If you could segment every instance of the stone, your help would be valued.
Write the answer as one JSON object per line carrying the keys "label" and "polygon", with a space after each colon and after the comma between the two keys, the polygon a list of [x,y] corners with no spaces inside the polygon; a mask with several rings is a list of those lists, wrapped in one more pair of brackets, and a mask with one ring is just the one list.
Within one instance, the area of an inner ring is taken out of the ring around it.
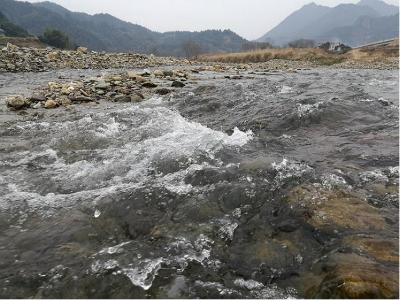
{"label": "stone", "polygon": [[53,100],[47,100],[45,103],[45,108],[48,109],[52,109],[56,107],[57,103]]}
{"label": "stone", "polygon": [[68,106],[73,102],[68,98],[64,98],[61,100],[61,104],[64,106]]}
{"label": "stone", "polygon": [[114,76],[113,75],[112,80],[116,81],[120,81],[120,83],[123,79],[122,76],[118,75],[116,76]]}
{"label": "stone", "polygon": [[165,70],[167,71],[164,71],[164,76],[167,76],[172,77],[174,75],[173,71],[169,70]]}
{"label": "stone", "polygon": [[48,85],[50,89],[50,91],[53,91],[60,88],[60,85],[58,83],[54,82],[48,82]]}
{"label": "stone", "polygon": [[72,92],[73,91],[68,88],[64,87],[61,89],[61,94],[66,95],[70,95]]}
{"label": "stone", "polygon": [[139,95],[135,94],[132,94],[130,97],[130,102],[135,102],[133,103],[141,102],[142,100],[142,99]]}
{"label": "stone", "polygon": [[148,82],[145,82],[141,85],[144,87],[149,88],[153,88],[157,87],[157,84],[154,83],[150,81],[146,81]]}
{"label": "stone", "polygon": [[96,86],[95,85],[96,89],[106,90],[108,88],[109,84],[106,83],[105,80],[98,80],[98,82]]}
{"label": "stone", "polygon": [[137,75],[133,72],[132,71],[128,71],[127,74],[128,78],[131,79],[136,79]]}
{"label": "stone", "polygon": [[37,103],[31,107],[34,109],[40,109],[42,106],[40,102]]}
{"label": "stone", "polygon": [[175,87],[181,88],[185,87],[185,84],[179,81],[173,81],[172,85],[170,86]]}
{"label": "stone", "polygon": [[48,54],[47,53],[46,58],[51,61],[57,60],[60,60],[61,58],[60,54],[57,52],[52,52]]}
{"label": "stone", "polygon": [[8,65],[7,63],[7,68],[10,70],[15,70],[16,66],[13,64],[9,63]]}
{"label": "stone", "polygon": [[172,91],[166,88],[159,88],[155,90],[155,93],[161,95],[165,95],[171,92]]}
{"label": "stone", "polygon": [[92,100],[92,98],[86,96],[80,95],[78,96],[73,99],[70,100],[78,101],[87,102],[91,102]]}
{"label": "stone", "polygon": [[21,95],[14,95],[6,97],[5,101],[7,106],[10,107],[12,107],[16,109],[20,109],[24,107],[26,104],[25,98]]}
{"label": "stone", "polygon": [[163,77],[164,76],[164,72],[161,70],[157,70],[152,73],[157,77]]}
{"label": "stone", "polygon": [[114,99],[115,102],[131,102],[131,98],[128,96],[121,94],[119,94],[115,96]]}
{"label": "stone", "polygon": [[137,83],[142,83],[147,82],[147,80],[141,76],[136,76],[135,79]]}
{"label": "stone", "polygon": [[77,52],[84,54],[87,54],[88,52],[88,48],[84,47],[78,47],[77,50]]}

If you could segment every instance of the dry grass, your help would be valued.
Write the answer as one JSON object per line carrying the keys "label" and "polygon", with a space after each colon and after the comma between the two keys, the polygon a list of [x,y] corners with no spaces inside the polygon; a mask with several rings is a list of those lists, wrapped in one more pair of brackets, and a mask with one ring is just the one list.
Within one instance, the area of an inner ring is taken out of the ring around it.
{"label": "dry grass", "polygon": [[341,61],[341,55],[333,54],[329,54],[322,50],[318,49],[298,49],[286,48],[284,49],[275,49],[257,50],[249,52],[224,54],[206,55],[201,56],[200,60],[207,62],[239,63],[256,63],[265,62],[270,60],[277,59],[300,61],[317,61],[322,63],[329,63],[333,61]]}
{"label": "dry grass", "polygon": [[309,49],[295,49],[291,48],[279,49],[275,49],[257,50],[249,52],[224,54],[202,55],[199,59],[199,61],[208,62],[231,63],[260,63],[269,61],[275,59],[280,59],[292,61],[306,61],[323,66],[328,66],[344,62],[347,60],[355,60],[359,61],[368,60],[384,60],[388,58],[398,58],[399,54],[399,46],[398,39],[389,46],[365,50],[353,50],[345,54],[338,54],[328,53],[323,50],[311,48]]}

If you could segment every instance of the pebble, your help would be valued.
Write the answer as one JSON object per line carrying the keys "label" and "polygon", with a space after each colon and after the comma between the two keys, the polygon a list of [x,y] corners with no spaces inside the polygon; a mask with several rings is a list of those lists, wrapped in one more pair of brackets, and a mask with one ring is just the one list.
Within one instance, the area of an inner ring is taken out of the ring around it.
{"label": "pebble", "polygon": [[48,109],[52,109],[56,107],[57,103],[53,100],[47,100],[45,103],[45,108]]}

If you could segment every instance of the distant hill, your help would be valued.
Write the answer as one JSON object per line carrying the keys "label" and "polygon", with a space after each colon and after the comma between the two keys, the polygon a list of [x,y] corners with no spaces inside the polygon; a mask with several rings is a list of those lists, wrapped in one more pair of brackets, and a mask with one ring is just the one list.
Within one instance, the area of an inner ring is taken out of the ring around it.
{"label": "distant hill", "polygon": [[356,46],[367,44],[377,41],[394,38],[399,36],[399,13],[395,15],[375,18],[367,16],[359,17],[354,25],[336,28],[329,31],[324,34],[328,40],[334,41],[340,39],[341,42],[347,45]]}
{"label": "distant hill", "polygon": [[8,20],[4,14],[0,12],[0,28],[4,30],[7,37],[29,37],[30,35],[27,30],[24,29],[19,26],[16,25]]}
{"label": "distant hill", "polygon": [[[341,4],[332,8],[317,5],[313,3],[304,6],[299,10],[293,13],[289,16],[277,26],[260,38],[259,42],[270,38],[274,40],[277,45],[282,45],[287,44],[291,40],[303,38],[308,39],[313,39],[318,42],[323,41],[335,40],[355,46],[366,40],[373,42],[379,32],[386,31],[387,35],[392,37],[393,33],[397,30],[398,37],[398,27],[389,27],[396,25],[388,19],[382,19],[378,21],[379,17],[392,16],[399,13],[399,7],[377,0],[362,0],[357,4]],[[363,32],[374,33],[368,37],[362,37]],[[372,20],[368,23],[371,27],[368,30],[365,28],[366,20]]]}
{"label": "distant hill", "polygon": [[328,13],[322,16],[318,19],[310,23],[296,32],[296,36],[306,35],[307,38],[318,40],[326,40],[325,33],[327,31],[338,27],[349,26],[354,24],[360,16],[378,17],[380,15],[371,8],[367,6],[360,6],[353,4],[341,4],[331,9]]}
{"label": "distant hill", "polygon": [[57,28],[63,30],[76,41],[78,45],[85,46],[94,51],[121,52],[133,52],[166,56],[184,56],[183,43],[189,39],[200,44],[204,53],[235,52],[240,51],[246,40],[229,30],[210,30],[199,32],[178,32],[158,33],[139,25],[126,22],[108,14],[98,14],[94,15],[72,12],[62,6],[49,2],[38,3],[34,4],[11,0],[0,0],[0,9],[10,20],[24,28],[34,35],[41,35],[46,28]]}
{"label": "distant hill", "polygon": [[256,41],[263,42],[268,41],[268,39],[272,39],[276,44],[282,44],[287,43],[294,39],[300,38],[296,36],[296,29],[304,27],[310,23],[315,21],[330,11],[329,7],[318,5],[313,2],[304,6],[299,10],[294,12],[278,25],[270,31]]}
{"label": "distant hill", "polygon": [[371,0],[362,0],[356,5],[363,6],[368,6],[373,9],[377,12],[382,16],[391,16],[395,15],[400,12],[399,11],[399,7],[397,6],[388,4],[383,1]]}

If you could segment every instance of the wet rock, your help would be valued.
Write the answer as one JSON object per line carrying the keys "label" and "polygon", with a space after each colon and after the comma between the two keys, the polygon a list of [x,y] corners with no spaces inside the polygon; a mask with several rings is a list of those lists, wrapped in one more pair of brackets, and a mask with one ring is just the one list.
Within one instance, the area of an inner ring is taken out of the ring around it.
{"label": "wet rock", "polygon": [[159,88],[155,90],[155,93],[161,95],[165,95],[171,92],[172,91],[166,88]]}
{"label": "wet rock", "polygon": [[57,105],[57,103],[53,100],[47,100],[45,103],[45,108],[48,109],[52,109],[56,107]]}
{"label": "wet rock", "polygon": [[116,95],[113,100],[116,102],[131,102],[131,97],[127,96],[128,95],[118,94],[120,95]]}
{"label": "wet rock", "polygon": [[185,84],[179,81],[173,81],[171,85],[172,87],[176,87],[181,88],[185,87]]}
{"label": "wet rock", "polygon": [[141,85],[144,87],[149,88],[153,88],[157,87],[157,84],[156,84],[152,82],[148,81],[149,82],[145,82]]}
{"label": "wet rock", "polygon": [[142,97],[141,98],[138,94],[134,94],[130,96],[130,102],[135,102],[133,103],[141,102],[143,100]]}
{"label": "wet rock", "polygon": [[330,298],[353,299],[391,299],[399,297],[399,288],[398,271],[393,270],[388,272],[388,269],[383,267],[371,260],[356,254],[351,254],[335,253],[330,258],[336,262],[336,267],[326,276],[313,298]]}
{"label": "wet rock", "polygon": [[[312,209],[303,217],[306,221],[317,228],[322,230],[325,228],[330,231],[333,225],[339,227],[356,229],[367,228],[371,230],[383,230],[386,226],[386,222],[380,211],[367,203],[366,201],[350,191],[339,190],[333,191],[318,189],[314,187],[306,186],[299,186],[294,188],[292,192],[288,195],[287,201],[292,204],[296,204],[296,208],[300,203],[299,212],[308,209]],[[319,195],[318,205],[313,204],[315,195]]]}
{"label": "wet rock", "polygon": [[6,97],[5,101],[7,106],[16,109],[20,109],[26,106],[26,99],[21,95],[14,95]]}
{"label": "wet rock", "polygon": [[390,104],[393,104],[391,102],[381,97],[381,98],[378,99],[378,102],[383,106],[390,106]]}

